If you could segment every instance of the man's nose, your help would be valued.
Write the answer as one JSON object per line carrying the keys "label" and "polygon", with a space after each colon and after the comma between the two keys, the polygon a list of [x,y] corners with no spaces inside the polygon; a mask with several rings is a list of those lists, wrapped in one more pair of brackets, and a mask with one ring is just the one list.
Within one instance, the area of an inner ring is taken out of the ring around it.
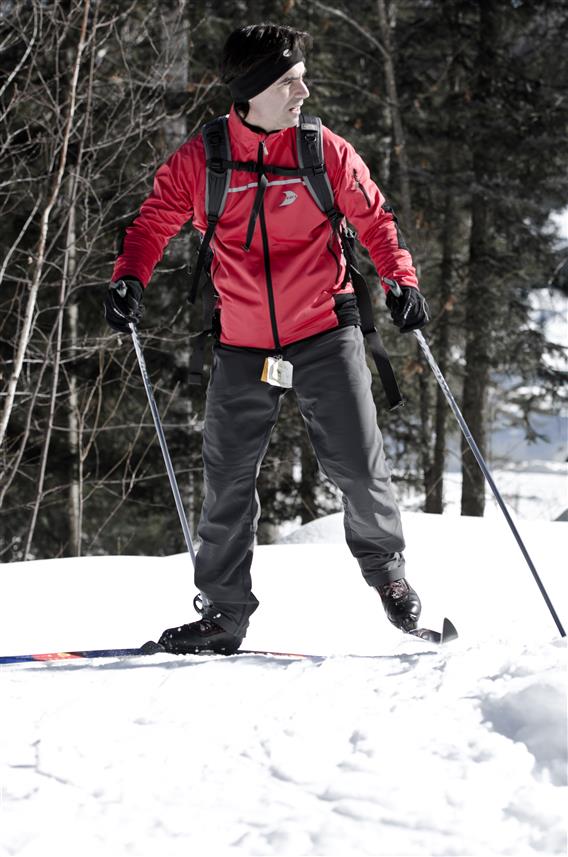
{"label": "man's nose", "polygon": [[295,94],[304,97],[302,98],[306,98],[310,95],[309,90],[306,84],[303,80],[297,80],[296,85]]}

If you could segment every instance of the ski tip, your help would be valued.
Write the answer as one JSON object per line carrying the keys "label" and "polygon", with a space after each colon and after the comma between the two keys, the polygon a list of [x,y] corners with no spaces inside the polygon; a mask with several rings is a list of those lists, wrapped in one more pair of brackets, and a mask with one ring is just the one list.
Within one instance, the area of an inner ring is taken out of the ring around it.
{"label": "ski tip", "polygon": [[455,627],[451,621],[446,617],[444,620],[443,625],[441,642],[444,643],[450,642],[458,638],[458,633]]}
{"label": "ski tip", "polygon": [[432,630],[428,628],[417,628],[406,632],[422,640],[433,643],[439,644],[442,640],[442,636],[439,632]]}
{"label": "ski tip", "polygon": [[450,642],[458,637],[458,633],[452,622],[447,618],[445,618],[443,624],[442,632],[435,631],[428,628],[420,628],[411,630],[409,633],[428,642],[439,644],[444,644]]}
{"label": "ski tip", "polygon": [[143,644],[140,648],[140,653],[147,655],[155,654],[166,651],[162,645],[154,641],[150,640]]}

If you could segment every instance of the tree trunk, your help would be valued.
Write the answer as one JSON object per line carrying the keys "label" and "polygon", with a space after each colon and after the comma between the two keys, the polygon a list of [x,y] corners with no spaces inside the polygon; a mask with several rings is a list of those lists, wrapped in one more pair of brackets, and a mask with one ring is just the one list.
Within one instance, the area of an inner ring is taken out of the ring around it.
{"label": "tree trunk", "polygon": [[419,388],[420,416],[420,447],[419,447],[423,486],[425,498],[424,505],[424,510],[429,512],[428,505],[433,489],[433,473],[431,443],[432,426],[431,421],[431,393],[429,368],[421,351],[417,345],[417,364],[420,368],[416,375]]}
{"label": "tree trunk", "polygon": [[394,152],[398,166],[402,216],[404,229],[413,237],[415,231],[412,224],[410,183],[404,131],[401,114],[396,82],[391,34],[391,26],[386,12],[385,0],[377,0],[378,17],[382,43],[384,47],[383,57],[384,63],[385,81],[392,123]]}
{"label": "tree trunk", "polygon": [[[453,304],[452,293],[458,235],[458,208],[454,188],[448,183],[445,196],[444,211],[440,289],[441,314],[436,330],[436,352],[438,365],[445,378],[449,365],[449,350],[450,314]],[[436,398],[434,423],[435,437],[431,477],[431,488],[426,500],[425,511],[442,515],[444,507],[443,494],[446,449],[446,436],[448,413],[448,405],[444,394],[440,386],[436,384]],[[450,145],[448,154],[450,169],[453,165],[453,145]]]}
{"label": "tree trunk", "polygon": [[[486,454],[486,436],[485,413],[489,375],[489,365],[488,342],[490,334],[486,295],[487,284],[484,280],[483,268],[488,269],[483,261],[486,257],[490,218],[486,200],[480,191],[474,194],[472,209],[472,225],[470,247],[470,277],[466,302],[466,345],[462,413],[482,455]],[[485,481],[466,440],[462,437],[461,447],[462,459],[462,486],[461,515],[483,516],[485,504]]]}
{"label": "tree trunk", "polygon": [[[483,131],[483,118],[490,105],[491,96],[499,73],[498,61],[499,13],[497,0],[480,0],[479,49],[477,60],[477,76],[472,104],[477,108],[473,117],[478,129],[473,136],[473,156],[474,190],[472,197],[469,265],[465,325],[466,336],[465,369],[462,412],[483,456],[486,449],[486,432],[485,413],[493,332],[493,304],[498,285],[492,277],[492,258],[495,252],[493,241],[494,225],[492,194],[498,162],[492,151],[492,134]],[[485,504],[485,480],[466,442],[462,437],[462,487],[461,510],[462,515],[483,516]]]}
{"label": "tree trunk", "polygon": [[302,525],[314,520],[319,516],[317,512],[318,506],[316,494],[319,469],[316,457],[313,451],[307,434],[305,432],[301,439],[301,481],[299,487],[299,494],[301,502],[301,507],[300,512]]}
{"label": "tree trunk", "polygon": [[[162,50],[164,70],[168,83],[166,94],[166,117],[163,128],[166,151],[169,155],[187,139],[187,117],[183,111],[173,112],[172,105],[177,104],[187,89],[189,77],[188,61],[189,57],[188,43],[189,19],[186,0],[172,0],[161,9],[162,23]],[[171,269],[182,274],[169,274],[175,291],[179,296],[179,306],[166,307],[165,312],[176,316],[182,306],[184,312],[188,309],[184,304],[186,286],[182,273],[190,268],[190,236],[186,233],[177,239],[167,253]],[[198,517],[195,502],[196,487],[195,471],[189,466],[187,477],[179,478],[179,490],[191,531],[196,532]],[[173,420],[186,437],[190,439],[195,430],[192,425],[195,415],[191,395],[178,396],[172,404],[171,413]],[[172,352],[176,379],[187,378],[190,357],[189,336],[184,347],[173,347]],[[185,441],[183,450],[192,449],[193,445]],[[192,460],[190,454],[186,454],[184,461]],[[166,349],[171,347],[166,337]]]}
{"label": "tree trunk", "polygon": [[[452,75],[450,79],[450,95],[447,132],[449,137],[445,161],[447,165],[442,232],[442,257],[440,269],[440,300],[441,312],[436,328],[436,348],[437,362],[443,375],[446,376],[450,362],[450,320],[453,307],[453,292],[455,284],[455,275],[459,244],[459,208],[454,181],[458,168],[455,136],[452,132],[455,123],[452,109],[454,84]],[[442,515],[444,507],[444,498],[443,494],[446,453],[447,424],[449,413],[447,401],[441,387],[436,384],[436,398],[434,423],[435,437],[431,478],[431,492],[426,499],[425,511]]]}
{"label": "tree trunk", "polygon": [[[68,513],[70,540],[68,552],[71,556],[81,556],[82,510],[82,470],[80,421],[77,377],[73,366],[78,354],[78,306],[75,300],[69,300],[66,308],[67,326],[69,338],[69,353],[73,358],[70,368],[67,373],[68,392],[68,418],[69,472],[68,505]],[[76,269],[76,193],[72,192],[70,196],[69,208],[68,243],[67,247],[68,257],[68,281],[73,282]],[[69,180],[71,184],[75,177],[72,173]]]}
{"label": "tree trunk", "polygon": [[[70,282],[76,265],[75,230],[75,219],[77,176],[75,172],[70,172],[66,184],[66,209],[68,213],[68,224],[66,234],[65,251],[59,298],[59,309],[55,323],[54,346],[51,357],[52,379],[48,422],[44,437],[37,484],[37,490],[28,531],[24,556],[27,559],[30,552],[39,512],[43,498],[49,451],[55,418],[62,354],[62,344],[66,299]],[[69,549],[72,555],[80,556],[80,541],[77,549],[77,541],[80,537],[79,510],[70,514],[71,534]],[[70,432],[69,439],[71,450],[76,452],[76,435]],[[73,497],[75,483],[71,481],[71,494]],[[72,395],[72,389],[70,384],[70,395]]]}
{"label": "tree trunk", "polygon": [[82,21],[73,70],[68,91],[68,105],[65,125],[63,129],[57,170],[53,178],[50,192],[42,213],[39,229],[39,238],[34,269],[27,301],[23,328],[17,348],[11,376],[8,383],[4,408],[0,420],[0,448],[3,443],[14,403],[17,388],[31,334],[38,293],[45,262],[46,246],[50,219],[53,208],[59,196],[66,166],[69,143],[75,115],[79,74],[82,56],[86,44],[86,40],[90,0],[84,0]]}
{"label": "tree trunk", "polygon": [[[398,171],[403,226],[409,235],[410,242],[416,254],[413,261],[418,270],[418,259],[419,255],[418,236],[413,220],[409,170],[404,130],[396,82],[394,60],[394,50],[391,34],[391,22],[388,17],[385,0],[377,0],[377,6],[381,38],[384,48],[383,55],[386,87],[392,124],[394,153]],[[416,342],[416,359],[422,370],[418,375],[418,380],[420,403],[420,448],[419,452],[421,465],[426,508],[433,490],[433,478],[431,432],[431,379],[421,349]],[[395,10],[393,2],[389,11],[393,18]]]}

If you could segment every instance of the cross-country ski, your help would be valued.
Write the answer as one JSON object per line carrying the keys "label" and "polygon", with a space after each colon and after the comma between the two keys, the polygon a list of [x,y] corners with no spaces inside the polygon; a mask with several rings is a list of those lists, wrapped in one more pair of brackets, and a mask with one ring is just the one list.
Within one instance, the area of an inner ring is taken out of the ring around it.
{"label": "cross-country ski", "polygon": [[[118,658],[122,659],[144,657],[168,653],[164,647],[154,641],[149,641],[137,648],[114,648],[16,655],[0,655],[0,665],[46,662],[55,662],[81,660],[94,660],[108,658]],[[451,621],[445,618],[442,631],[438,632],[423,628],[410,632],[411,636],[434,644],[444,644],[457,639],[458,634]],[[292,658],[324,658],[323,654],[286,652],[267,650],[241,648],[231,655],[259,655]],[[223,654],[221,653],[205,650],[186,653],[193,656],[198,655],[206,656]],[[373,657],[372,653],[367,656]]]}

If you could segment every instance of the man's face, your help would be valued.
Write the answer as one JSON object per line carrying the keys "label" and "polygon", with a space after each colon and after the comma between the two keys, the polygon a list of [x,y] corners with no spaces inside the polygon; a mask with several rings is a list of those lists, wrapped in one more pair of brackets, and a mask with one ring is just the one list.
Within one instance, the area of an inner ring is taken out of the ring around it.
{"label": "man's face", "polygon": [[278,130],[298,125],[302,102],[309,96],[309,91],[303,80],[306,70],[303,62],[299,62],[291,68],[280,78],[265,90],[249,100],[249,111],[246,117],[246,122],[260,127],[268,131]]}

